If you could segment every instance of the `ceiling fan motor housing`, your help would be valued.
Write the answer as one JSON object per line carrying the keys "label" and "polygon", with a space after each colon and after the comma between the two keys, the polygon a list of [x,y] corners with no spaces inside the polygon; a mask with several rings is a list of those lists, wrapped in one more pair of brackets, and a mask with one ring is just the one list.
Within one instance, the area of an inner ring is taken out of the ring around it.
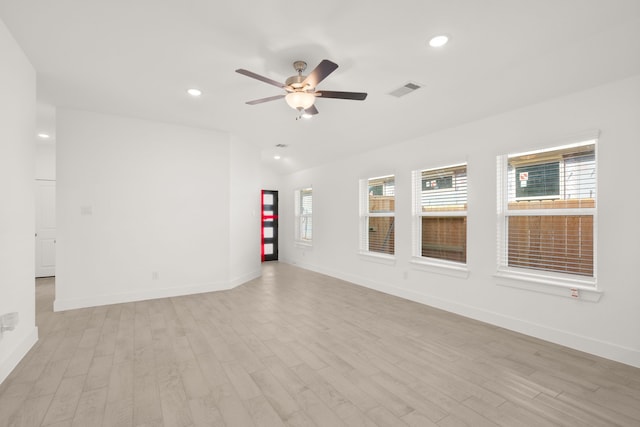
{"label": "ceiling fan motor housing", "polygon": [[307,67],[307,62],[299,60],[293,63],[293,67],[298,73],[298,75],[289,77],[286,81],[284,85],[291,87],[297,91],[299,90],[310,89],[312,88],[307,88],[303,87],[302,82],[308,77],[301,74]]}
{"label": "ceiling fan motor housing", "polygon": [[300,75],[292,76],[287,79],[285,83],[285,85],[290,87],[296,90],[301,90],[305,89],[302,84],[304,80],[308,77],[301,74]]}

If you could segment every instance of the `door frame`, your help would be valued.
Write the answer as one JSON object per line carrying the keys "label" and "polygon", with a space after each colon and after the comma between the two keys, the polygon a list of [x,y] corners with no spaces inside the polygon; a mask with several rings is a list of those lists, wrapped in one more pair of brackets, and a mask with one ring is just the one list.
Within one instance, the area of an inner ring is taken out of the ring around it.
{"label": "door frame", "polygon": [[[40,179],[36,179],[36,199],[35,250],[35,278],[55,276],[56,268],[56,244],[57,234],[55,217],[56,213],[55,199],[56,185],[56,180]],[[53,191],[53,199],[49,200],[44,197],[43,190]]]}
{"label": "door frame", "polygon": [[[262,190],[261,193],[261,261],[278,261],[278,190]],[[272,222],[273,233],[272,237],[265,237],[265,222]],[[264,204],[265,194],[271,194],[273,197],[273,204]],[[265,244],[273,244],[273,250],[271,254],[265,254]],[[272,213],[269,215],[265,215],[265,211]]]}

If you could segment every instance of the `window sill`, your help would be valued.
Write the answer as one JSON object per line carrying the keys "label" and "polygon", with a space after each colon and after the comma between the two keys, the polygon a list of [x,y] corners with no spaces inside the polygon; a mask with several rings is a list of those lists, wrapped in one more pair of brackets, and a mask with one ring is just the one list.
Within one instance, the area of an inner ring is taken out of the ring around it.
{"label": "window sill", "polygon": [[298,241],[294,241],[294,243],[296,247],[305,248],[310,248],[312,247],[312,243],[310,242]]}
{"label": "window sill", "polygon": [[595,281],[546,276],[509,270],[499,270],[495,275],[497,285],[509,287],[574,299],[578,299],[591,302],[598,302],[604,293],[596,288]]}
{"label": "window sill", "polygon": [[459,263],[449,262],[441,260],[429,259],[422,257],[413,257],[410,262],[413,269],[439,274],[467,279],[469,275],[468,265]]}
{"label": "window sill", "polygon": [[395,265],[396,259],[394,255],[389,255],[380,253],[372,252],[360,251],[359,254],[360,258],[365,261],[374,262],[387,265]]}

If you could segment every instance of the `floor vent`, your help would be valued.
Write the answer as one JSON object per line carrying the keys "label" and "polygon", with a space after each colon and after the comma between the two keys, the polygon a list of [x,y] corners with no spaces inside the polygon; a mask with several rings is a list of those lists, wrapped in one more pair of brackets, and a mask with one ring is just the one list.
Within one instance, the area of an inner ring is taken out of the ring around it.
{"label": "floor vent", "polygon": [[399,98],[408,94],[422,87],[422,86],[416,83],[410,82],[409,82],[404,85],[397,89],[396,89],[389,93],[391,95]]}

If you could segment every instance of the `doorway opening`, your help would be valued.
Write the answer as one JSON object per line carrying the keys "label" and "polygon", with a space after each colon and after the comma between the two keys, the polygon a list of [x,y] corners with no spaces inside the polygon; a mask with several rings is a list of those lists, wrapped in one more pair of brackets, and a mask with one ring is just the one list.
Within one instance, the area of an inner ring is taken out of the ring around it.
{"label": "doorway opening", "polygon": [[55,276],[56,266],[56,180],[36,180],[36,204],[35,261],[35,268],[36,278],[51,277]]}
{"label": "doorway opening", "polygon": [[262,190],[261,201],[262,208],[261,211],[261,262],[278,260],[278,191],[270,190]]}

